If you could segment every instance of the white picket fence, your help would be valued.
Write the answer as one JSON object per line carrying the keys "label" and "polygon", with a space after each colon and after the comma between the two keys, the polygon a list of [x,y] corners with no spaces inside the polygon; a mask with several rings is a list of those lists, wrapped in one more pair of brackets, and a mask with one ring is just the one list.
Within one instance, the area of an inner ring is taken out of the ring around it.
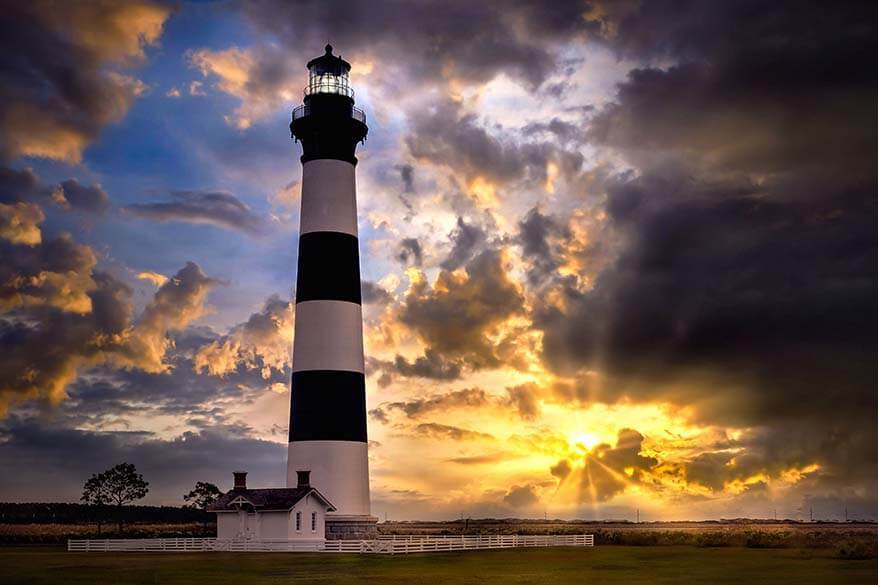
{"label": "white picket fence", "polygon": [[594,546],[594,536],[584,535],[488,535],[438,536],[398,535],[381,537],[377,540],[338,540],[307,542],[283,540],[223,540],[211,538],[184,538],[68,540],[68,551],[73,552],[311,552],[396,554],[514,548],[525,547]]}

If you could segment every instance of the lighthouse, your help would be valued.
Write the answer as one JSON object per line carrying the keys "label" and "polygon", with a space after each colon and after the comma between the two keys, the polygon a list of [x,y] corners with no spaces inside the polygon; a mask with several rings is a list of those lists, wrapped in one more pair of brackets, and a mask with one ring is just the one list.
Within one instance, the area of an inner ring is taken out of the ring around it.
{"label": "lighthouse", "polygon": [[364,112],[354,106],[354,93],[349,84],[350,63],[333,54],[332,45],[326,45],[325,54],[308,62],[309,82],[305,89],[304,104],[294,108],[290,128],[293,139],[302,144],[301,209],[293,352],[287,478],[287,487],[297,486],[297,471],[309,470],[311,481],[337,509],[326,517],[326,538],[374,538],[377,518],[371,516],[370,505],[364,363],[355,171],[357,163],[356,146],[365,140],[368,130]]}

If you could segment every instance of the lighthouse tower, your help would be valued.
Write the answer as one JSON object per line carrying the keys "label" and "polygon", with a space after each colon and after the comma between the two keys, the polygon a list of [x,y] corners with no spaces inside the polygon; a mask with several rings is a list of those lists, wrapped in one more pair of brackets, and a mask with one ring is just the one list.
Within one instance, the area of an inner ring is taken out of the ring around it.
{"label": "lighthouse tower", "polygon": [[311,470],[311,483],[329,499],[338,511],[326,517],[326,536],[331,539],[374,537],[377,519],[370,514],[365,387],[355,172],[357,161],[355,149],[365,139],[368,130],[364,112],[354,106],[354,94],[349,84],[350,63],[333,54],[331,45],[326,45],[325,54],[308,62],[309,83],[305,90],[304,104],[294,109],[290,127],[293,138],[303,145],[301,209],[292,376],[287,478],[287,487],[297,486],[297,471]]}

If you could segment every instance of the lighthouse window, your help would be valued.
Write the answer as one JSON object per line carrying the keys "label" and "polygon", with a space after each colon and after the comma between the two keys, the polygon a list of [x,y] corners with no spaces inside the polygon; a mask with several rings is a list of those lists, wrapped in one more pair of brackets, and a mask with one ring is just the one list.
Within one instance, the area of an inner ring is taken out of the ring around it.
{"label": "lighthouse window", "polygon": [[301,512],[296,512],[295,521],[295,529],[297,532],[301,531]]}
{"label": "lighthouse window", "polygon": [[312,512],[311,515],[311,528],[312,532],[316,531],[316,512]]}

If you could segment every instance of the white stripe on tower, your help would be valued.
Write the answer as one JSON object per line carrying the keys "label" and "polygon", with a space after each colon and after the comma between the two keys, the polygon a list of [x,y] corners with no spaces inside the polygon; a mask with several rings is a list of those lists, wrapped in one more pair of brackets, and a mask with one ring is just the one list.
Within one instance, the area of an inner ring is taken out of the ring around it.
{"label": "white stripe on tower", "polygon": [[327,300],[315,300],[297,303],[295,309],[295,329],[293,355],[293,372],[309,370],[337,370],[364,373],[364,359],[361,305],[352,302]]}
{"label": "white stripe on tower", "polygon": [[339,232],[358,237],[356,199],[355,166],[347,161],[328,159],[316,159],[303,164],[300,234],[312,232]]}
{"label": "white stripe on tower", "polygon": [[[311,484],[323,493],[333,504],[341,515],[370,515],[370,500],[368,476],[368,460],[367,443],[355,441],[326,441],[316,440],[290,442],[288,452],[288,461],[296,463],[297,469],[312,470],[312,476],[318,475],[320,484],[312,479]],[[296,480],[288,478],[288,487],[293,487]],[[291,472],[295,475],[295,469]]]}

